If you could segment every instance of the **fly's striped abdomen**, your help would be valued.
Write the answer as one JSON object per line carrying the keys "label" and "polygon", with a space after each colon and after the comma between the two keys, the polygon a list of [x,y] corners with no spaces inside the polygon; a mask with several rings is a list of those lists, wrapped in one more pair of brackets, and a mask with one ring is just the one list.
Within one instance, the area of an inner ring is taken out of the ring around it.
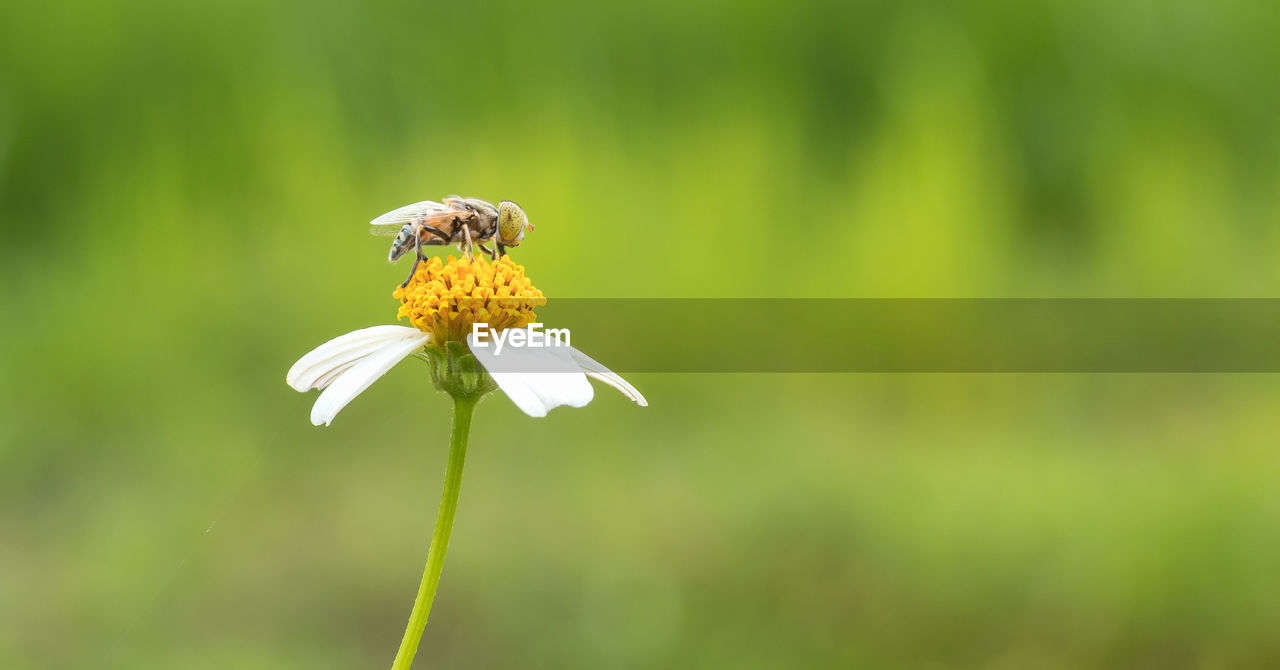
{"label": "fly's striped abdomen", "polygon": [[415,223],[411,223],[405,224],[393,241],[389,255],[388,260],[394,262],[413,246],[413,242],[417,235]]}

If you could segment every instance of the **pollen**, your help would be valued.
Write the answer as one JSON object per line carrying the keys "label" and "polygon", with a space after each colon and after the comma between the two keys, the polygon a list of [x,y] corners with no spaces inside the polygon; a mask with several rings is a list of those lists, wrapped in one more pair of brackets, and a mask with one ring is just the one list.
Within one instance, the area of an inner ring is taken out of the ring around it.
{"label": "pollen", "polygon": [[433,343],[440,345],[449,341],[464,341],[475,323],[487,324],[490,331],[523,327],[537,319],[534,309],[547,303],[543,294],[526,276],[524,268],[504,256],[494,263],[478,255],[472,260],[459,260],[450,255],[443,264],[438,256],[423,261],[407,284],[394,290],[393,297],[401,301],[397,319],[407,318],[412,325],[433,335]]}

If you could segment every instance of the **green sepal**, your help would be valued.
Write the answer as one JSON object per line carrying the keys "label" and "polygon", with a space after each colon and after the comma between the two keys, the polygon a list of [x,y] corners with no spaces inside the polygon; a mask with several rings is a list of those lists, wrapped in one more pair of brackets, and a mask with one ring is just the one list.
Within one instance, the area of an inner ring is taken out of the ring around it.
{"label": "green sepal", "polygon": [[496,389],[497,385],[470,351],[464,342],[451,341],[444,343],[443,347],[430,345],[415,355],[429,363],[432,382],[436,388],[448,394],[456,399],[467,398],[479,399]]}

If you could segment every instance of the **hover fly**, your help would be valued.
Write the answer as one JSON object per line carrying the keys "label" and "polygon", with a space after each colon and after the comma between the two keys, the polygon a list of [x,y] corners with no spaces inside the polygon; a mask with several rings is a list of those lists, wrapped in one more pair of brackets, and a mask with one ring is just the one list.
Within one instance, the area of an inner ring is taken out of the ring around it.
{"label": "hover fly", "polygon": [[[401,286],[407,285],[423,258],[422,246],[457,244],[467,259],[473,258],[476,245],[496,261],[505,251],[506,247],[519,246],[526,230],[534,230],[524,211],[515,202],[503,201],[497,206],[478,198],[465,198],[454,195],[446,198],[442,202],[424,201],[404,206],[386,213],[371,221],[371,232],[376,235],[396,235],[390,250],[388,261],[394,262],[412,248],[416,257],[408,277]],[[494,249],[487,248],[484,243],[494,241]]]}

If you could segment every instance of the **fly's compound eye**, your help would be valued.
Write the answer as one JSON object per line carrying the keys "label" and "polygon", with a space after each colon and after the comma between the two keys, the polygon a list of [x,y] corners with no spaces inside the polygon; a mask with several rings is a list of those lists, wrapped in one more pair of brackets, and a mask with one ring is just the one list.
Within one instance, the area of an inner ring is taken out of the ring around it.
{"label": "fly's compound eye", "polygon": [[528,220],[524,211],[513,202],[504,201],[499,204],[498,239],[504,246],[518,246],[523,238],[525,230],[528,225]]}

